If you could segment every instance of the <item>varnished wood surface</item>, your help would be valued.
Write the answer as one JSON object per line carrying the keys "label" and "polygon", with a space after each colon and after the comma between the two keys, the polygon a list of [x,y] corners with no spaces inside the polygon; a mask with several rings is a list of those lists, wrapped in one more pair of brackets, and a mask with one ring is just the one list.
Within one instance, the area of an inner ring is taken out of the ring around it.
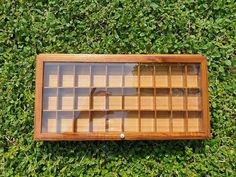
{"label": "varnished wood surface", "polygon": [[[199,55],[129,55],[119,54],[115,55],[91,54],[41,54],[37,56],[36,75],[35,117],[35,129],[34,140],[120,140],[120,133],[125,133],[125,140],[159,140],[192,139],[205,139],[210,137],[210,127],[208,98],[207,67],[206,57]],[[116,69],[115,65],[112,69],[114,74],[110,74],[106,66],[103,70],[94,70],[95,74],[91,75],[91,67],[86,70],[81,70],[81,73],[76,73],[75,67],[70,68],[66,67],[60,70],[56,67],[49,70],[50,73],[48,78],[43,77],[44,62],[57,62],[64,63],[69,62],[104,63],[174,63],[181,63],[185,64],[177,68],[163,67],[158,70],[141,70],[139,65],[137,72],[137,76],[131,75],[122,75],[124,68]],[[117,96],[93,95],[76,95],[76,88],[86,88],[91,87],[118,88],[122,88],[122,95],[125,88],[136,87],[138,88],[136,96],[124,95]],[[67,118],[60,118],[60,121],[63,126],[59,127],[56,119],[48,118],[47,127],[47,133],[42,133],[42,110],[50,111],[57,109],[57,116],[63,114],[58,111],[73,111],[71,117]],[[109,114],[99,116],[99,112],[94,111],[103,111],[108,109],[120,111],[131,110],[136,112],[136,115],[131,118],[124,119],[122,115],[115,117],[109,118]],[[49,95],[43,106],[43,82],[46,89],[57,89],[74,88],[74,93],[71,95],[57,91],[57,95]],[[194,72],[186,67],[186,64],[196,63],[200,64],[200,72],[201,80],[199,81]],[[201,88],[201,96],[189,95],[188,89],[192,89]],[[79,119],[75,118],[74,111],[81,111],[79,110],[87,111],[86,116]],[[168,119],[159,115],[157,111],[166,111],[171,111]],[[182,88],[184,92],[175,96],[175,89]],[[203,111],[200,118],[192,111]],[[158,82],[158,89],[163,88],[166,93],[157,91],[156,84]],[[143,92],[144,89],[150,89],[154,89],[153,93]],[[82,100],[83,103],[76,105],[72,104],[77,100]],[[61,133],[56,133],[59,128]],[[57,74],[61,75],[60,80]],[[60,82],[61,87],[57,87]],[[98,80],[102,82],[93,82]]]}

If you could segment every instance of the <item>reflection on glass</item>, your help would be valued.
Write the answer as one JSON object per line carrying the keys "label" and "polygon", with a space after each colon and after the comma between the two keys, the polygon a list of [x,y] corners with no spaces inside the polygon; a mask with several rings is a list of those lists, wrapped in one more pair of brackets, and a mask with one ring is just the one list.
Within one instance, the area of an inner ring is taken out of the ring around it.
{"label": "reflection on glass", "polygon": [[75,117],[77,120],[77,126],[76,131],[79,132],[89,132],[90,128],[90,124],[89,113],[88,111],[82,111],[78,112],[75,112]]}
{"label": "reflection on glass", "polygon": [[75,101],[76,106],[75,106],[77,110],[89,110],[90,108],[90,94],[89,96],[90,89],[88,88],[76,88],[75,91],[76,103]]}
{"label": "reflection on glass", "polygon": [[141,64],[140,67],[140,87],[153,87],[153,86],[154,80],[153,82],[154,67],[152,63],[151,64],[147,63],[149,64]]}
{"label": "reflection on glass", "polygon": [[52,64],[50,63],[46,63],[44,67],[45,67],[44,72],[44,86],[47,87],[57,87],[58,85],[58,65]]}
{"label": "reflection on glass", "polygon": [[144,111],[142,112],[141,113],[141,132],[154,132],[155,130],[155,122],[154,120],[155,116],[153,111]]}
{"label": "reflection on glass", "polygon": [[198,89],[188,89],[187,105],[187,109],[190,110],[200,110],[201,108],[201,97],[200,90]]}
{"label": "reflection on glass", "polygon": [[124,87],[138,87],[138,64],[124,64]]}
{"label": "reflection on glass", "polygon": [[59,89],[59,110],[73,110],[74,108],[74,100],[73,89],[68,89],[70,88],[66,89],[67,88],[63,89]]}
{"label": "reflection on glass", "polygon": [[45,133],[56,133],[57,131],[57,125],[56,112],[45,112],[43,113],[42,126],[42,132]]}
{"label": "reflection on glass", "polygon": [[90,87],[91,82],[90,71],[90,64],[84,63],[80,63],[75,65],[76,67],[76,77],[75,75],[76,80],[75,83],[76,81],[75,86],[78,87]]}
{"label": "reflection on glass", "polygon": [[92,71],[91,75],[92,79],[92,86],[95,87],[106,87],[106,65],[104,64],[93,64],[92,67]]}
{"label": "reflection on glass", "polygon": [[161,87],[167,88],[169,85],[168,80],[169,70],[169,66],[164,64],[155,64],[155,78],[156,88],[163,88]]}
{"label": "reflection on glass", "polygon": [[171,65],[171,86],[174,88],[179,88],[184,87],[184,65],[180,64],[175,64]]}
{"label": "reflection on glass", "polygon": [[199,87],[200,83],[199,85],[200,79],[200,65],[198,64],[190,64],[192,65],[188,65],[187,68],[187,86],[190,88],[195,88]]}
{"label": "reflection on glass", "polygon": [[186,132],[195,132],[202,131],[202,95],[200,87],[200,64],[169,64],[149,63],[145,64],[131,63],[49,63],[45,63],[44,70],[42,128],[43,133],[99,132]]}
{"label": "reflection on glass", "polygon": [[107,72],[108,78],[108,87],[122,87],[123,83],[122,85],[123,79],[122,81],[123,75],[122,76],[123,69],[122,67],[124,66],[117,64],[109,64],[108,67],[108,74]]}
{"label": "reflection on glass", "polygon": [[74,87],[74,77],[75,79],[74,72],[75,72],[74,69],[74,65],[70,64],[60,64],[60,70],[59,68],[60,74],[59,79],[60,77],[60,81],[59,85],[62,87]]}
{"label": "reflection on glass", "polygon": [[107,112],[107,118],[108,116],[107,120],[108,122],[108,127],[107,131],[112,132],[121,132],[122,130],[122,122],[123,112],[121,111],[111,111]]}
{"label": "reflection on glass", "polygon": [[141,110],[145,109],[148,110],[154,110],[154,89],[150,88],[143,88],[141,89],[140,90],[140,102]]}
{"label": "reflection on glass", "polygon": [[61,133],[66,132],[73,132],[73,124],[74,120],[73,116],[73,112],[67,111],[63,112],[60,112],[58,113],[59,123],[60,124],[59,127],[60,130],[59,130]]}
{"label": "reflection on glass", "polygon": [[124,91],[124,109],[129,110],[137,110],[138,108],[139,103],[138,102],[138,89],[134,88],[125,88]]}
{"label": "reflection on glass", "polygon": [[136,111],[128,111],[124,113],[124,131],[127,132],[138,132],[139,130],[139,119],[138,112]]}
{"label": "reflection on glass", "polygon": [[183,110],[185,109],[184,94],[184,89],[173,89],[172,94],[172,109],[175,110]]}

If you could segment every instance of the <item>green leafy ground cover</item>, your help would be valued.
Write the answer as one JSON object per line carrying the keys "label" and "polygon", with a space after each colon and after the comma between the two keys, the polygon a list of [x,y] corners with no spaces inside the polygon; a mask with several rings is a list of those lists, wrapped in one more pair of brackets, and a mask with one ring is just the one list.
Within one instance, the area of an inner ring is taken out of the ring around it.
{"label": "green leafy ground cover", "polygon": [[[236,60],[235,56],[236,40],[236,2],[232,0],[202,0],[198,1],[190,0],[176,1],[164,0],[160,1],[148,0],[141,1],[123,0],[97,0],[89,1],[75,0],[61,1],[53,0],[49,1],[43,0],[33,1],[19,0],[0,0],[0,7],[0,141],[0,176],[218,176],[236,176],[236,127],[235,123],[236,113],[236,81],[235,68]],[[146,54],[161,53],[198,53],[208,56],[210,108],[212,138],[207,141],[164,141],[86,142],[42,142],[34,143],[33,138],[33,133],[35,81],[35,58],[37,53],[142,53]]]}

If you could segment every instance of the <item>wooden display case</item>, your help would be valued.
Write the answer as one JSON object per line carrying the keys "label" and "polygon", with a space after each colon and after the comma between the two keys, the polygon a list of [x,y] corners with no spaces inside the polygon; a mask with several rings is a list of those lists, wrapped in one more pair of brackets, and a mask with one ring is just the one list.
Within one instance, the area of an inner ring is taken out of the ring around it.
{"label": "wooden display case", "polygon": [[37,56],[36,77],[35,120],[35,130],[34,139],[39,140],[151,140],[194,139],[205,139],[210,137],[209,113],[208,100],[207,66],[206,57],[199,55],[104,55],[74,54],[41,54]]}

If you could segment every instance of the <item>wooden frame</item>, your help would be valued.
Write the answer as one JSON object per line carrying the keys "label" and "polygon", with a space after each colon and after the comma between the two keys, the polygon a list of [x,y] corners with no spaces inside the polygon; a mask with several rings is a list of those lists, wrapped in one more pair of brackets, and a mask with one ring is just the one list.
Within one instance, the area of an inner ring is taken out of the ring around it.
{"label": "wooden frame", "polygon": [[206,139],[210,137],[209,103],[208,98],[207,62],[205,57],[201,55],[130,55],[118,54],[114,55],[92,54],[41,54],[37,56],[36,71],[35,119],[34,122],[34,140],[60,141],[63,140],[172,140],[183,139]]}

